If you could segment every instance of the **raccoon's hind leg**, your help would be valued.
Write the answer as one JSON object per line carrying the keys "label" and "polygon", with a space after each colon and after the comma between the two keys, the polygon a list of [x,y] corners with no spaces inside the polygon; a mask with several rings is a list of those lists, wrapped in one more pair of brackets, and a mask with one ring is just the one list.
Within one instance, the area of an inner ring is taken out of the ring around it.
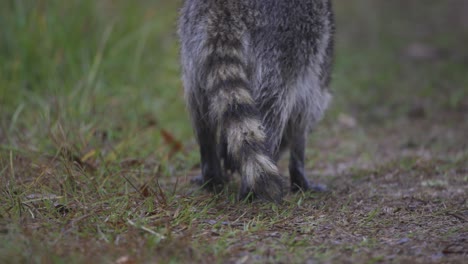
{"label": "raccoon's hind leg", "polygon": [[207,190],[216,192],[221,191],[228,179],[222,170],[219,152],[219,147],[216,141],[216,129],[208,124],[205,120],[199,116],[195,116],[193,120],[198,120],[194,123],[197,139],[199,144],[201,161],[201,175],[194,179],[193,182],[206,188]]}
{"label": "raccoon's hind leg", "polygon": [[305,175],[304,163],[305,159],[306,132],[306,128],[302,125],[298,125],[297,120],[289,120],[285,133],[284,140],[286,140],[290,150],[289,169],[291,189],[292,192],[296,192],[301,190],[306,191],[310,189],[310,184]]}
{"label": "raccoon's hind leg", "polygon": [[290,149],[290,154],[289,167],[291,190],[292,192],[305,191],[326,191],[326,186],[317,184],[311,184],[307,178],[305,172],[305,149],[307,144],[306,141],[307,133],[308,129],[306,127],[298,125],[294,122],[289,122],[286,134],[288,141]]}

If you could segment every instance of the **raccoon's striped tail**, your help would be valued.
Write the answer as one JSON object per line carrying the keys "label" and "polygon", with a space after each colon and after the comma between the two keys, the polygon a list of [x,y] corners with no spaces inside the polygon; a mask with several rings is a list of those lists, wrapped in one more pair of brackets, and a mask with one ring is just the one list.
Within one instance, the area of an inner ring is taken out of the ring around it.
{"label": "raccoon's striped tail", "polygon": [[212,125],[217,128],[217,143],[220,144],[224,141],[227,145],[227,159],[234,162],[237,166],[242,180],[239,199],[244,199],[252,193],[255,197],[277,202],[281,201],[283,194],[283,184],[277,167],[266,147],[266,134],[261,121],[261,117],[252,94],[247,71],[248,60],[242,40],[242,27],[231,20],[227,22],[224,17],[223,21],[214,21],[210,24],[209,35],[203,49],[205,55],[201,74],[208,99],[208,117]]}

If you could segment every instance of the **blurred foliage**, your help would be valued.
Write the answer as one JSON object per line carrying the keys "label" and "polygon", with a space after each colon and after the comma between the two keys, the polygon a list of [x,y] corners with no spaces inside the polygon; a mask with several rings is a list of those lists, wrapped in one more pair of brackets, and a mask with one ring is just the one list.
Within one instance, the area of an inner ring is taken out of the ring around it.
{"label": "blurred foliage", "polygon": [[83,127],[114,131],[137,129],[149,124],[162,124],[178,137],[188,137],[191,133],[184,109],[179,71],[175,30],[177,1],[97,1],[89,0],[77,1],[48,1],[17,0],[0,2],[0,22],[2,26],[0,33],[0,104],[0,128],[14,130],[26,136],[24,131],[28,129],[29,140],[38,141],[48,134],[48,130],[58,124],[73,133]]}

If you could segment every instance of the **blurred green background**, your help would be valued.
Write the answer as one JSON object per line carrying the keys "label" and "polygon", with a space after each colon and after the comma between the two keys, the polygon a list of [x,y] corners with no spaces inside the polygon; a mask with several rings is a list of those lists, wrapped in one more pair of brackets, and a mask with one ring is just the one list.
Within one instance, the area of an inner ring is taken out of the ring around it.
{"label": "blurred green background", "polygon": [[[17,0],[0,2],[0,58],[1,62],[0,79],[0,143],[16,148],[45,149],[54,143],[56,137],[73,145],[83,145],[98,130],[112,140],[126,139],[129,149],[147,153],[154,152],[160,142],[158,133],[149,133],[141,140],[137,140],[144,128],[157,125],[163,127],[179,138],[189,138],[191,133],[184,110],[178,64],[175,25],[178,2],[170,1],[54,1]],[[144,148],[149,143],[153,146]]]}

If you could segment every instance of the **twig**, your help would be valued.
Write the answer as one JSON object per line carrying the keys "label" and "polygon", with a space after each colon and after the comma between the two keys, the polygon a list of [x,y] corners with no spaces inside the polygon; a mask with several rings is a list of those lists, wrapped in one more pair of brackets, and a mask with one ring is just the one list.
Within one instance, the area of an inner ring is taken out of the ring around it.
{"label": "twig", "polygon": [[166,239],[166,237],[165,236],[158,233],[146,227],[141,225],[137,225],[136,223],[129,219],[127,219],[127,222],[132,226],[140,229],[158,237],[158,238],[162,240]]}

